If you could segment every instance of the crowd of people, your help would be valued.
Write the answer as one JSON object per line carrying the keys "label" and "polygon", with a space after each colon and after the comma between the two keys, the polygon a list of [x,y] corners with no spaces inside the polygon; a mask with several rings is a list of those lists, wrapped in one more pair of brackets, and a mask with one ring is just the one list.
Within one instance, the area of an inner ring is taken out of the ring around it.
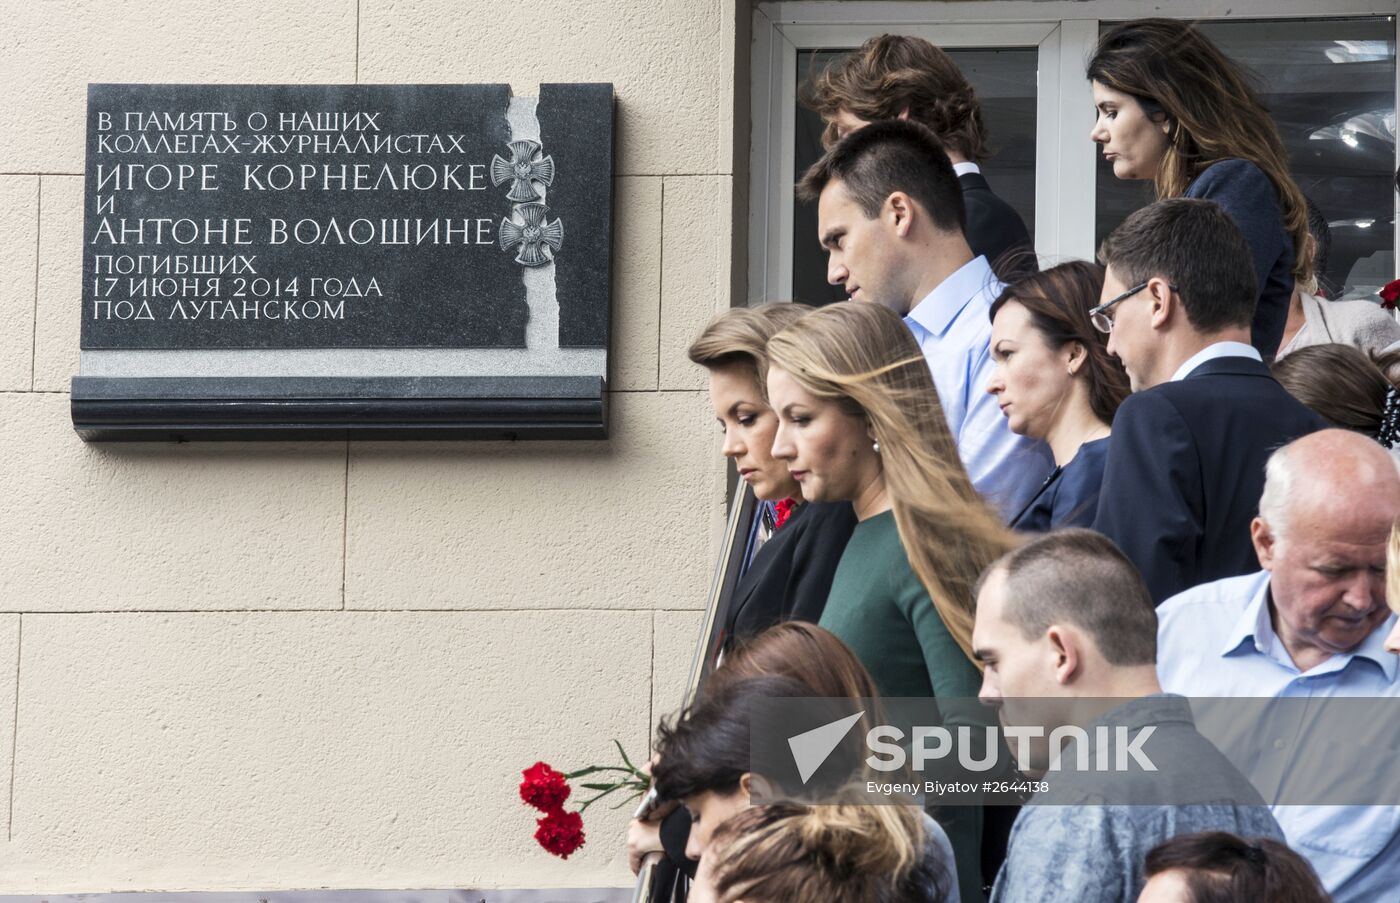
{"label": "crowd of people", "polygon": [[[1233,749],[1200,734],[1187,698],[1324,699],[1400,697],[1400,583],[1400,351],[1400,326],[1375,304],[1325,300],[1326,223],[1296,186],[1277,130],[1244,72],[1189,23],[1150,18],[1107,30],[1087,66],[1098,114],[1092,133],[1118,178],[1152,180],[1158,200],[1131,215],[1102,242],[1097,261],[1067,261],[1039,271],[1024,226],[980,170],[988,144],[974,92],[946,54],[922,39],[885,34],[820,73],[809,101],[827,122],[827,152],[800,180],[799,195],[816,203],[829,277],[851,300],[817,309],[786,302],[728,311],[704,328],[689,356],[706,369],[725,454],[763,506],[740,582],[723,616],[720,663],[689,706],[658,726],[652,772],[658,807],[632,823],[627,842],[633,866],[659,851],[675,872],[677,899],[756,903],[843,901],[1353,902],[1400,899],[1400,805],[1278,804],[1279,788],[1301,764],[1295,743]],[[1153,778],[1157,800],[1131,805],[1104,804],[1100,786],[1067,777],[1017,806],[876,805],[834,789],[823,805],[775,800],[751,758],[751,720],[760,699],[937,699],[945,726],[979,726],[1016,700],[1041,700],[1053,724],[1072,724],[1082,702],[1102,724],[1152,724],[1174,752]]]}

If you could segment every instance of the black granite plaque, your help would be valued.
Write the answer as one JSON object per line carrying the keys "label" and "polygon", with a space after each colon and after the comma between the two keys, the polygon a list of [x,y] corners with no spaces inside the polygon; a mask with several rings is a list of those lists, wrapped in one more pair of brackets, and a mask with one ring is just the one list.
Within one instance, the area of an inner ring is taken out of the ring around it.
{"label": "black granite plaque", "polygon": [[[523,269],[558,262],[561,346],[603,346],[606,337],[612,148],[610,85],[544,86],[540,103],[543,141],[514,142],[507,119],[508,85],[326,86],[268,85],[92,85],[89,95],[82,347],[86,349],[524,347],[527,316]],[[548,204],[530,203],[547,190]]]}
{"label": "black granite plaque", "polygon": [[[537,110],[543,144],[557,157],[577,162],[574,166],[559,169],[549,195],[551,210],[570,226],[570,254],[556,256],[556,281],[560,306],[559,337],[561,347],[605,347],[609,317],[610,256],[606,242],[597,240],[611,234],[610,192],[605,198],[596,179],[589,179],[588,172],[612,171],[613,147],[610,129],[605,133],[595,124],[606,119],[613,103],[611,85],[558,85],[542,84]],[[576,245],[572,239],[575,234],[581,238]]]}
{"label": "black granite plaque", "polygon": [[605,383],[611,285],[613,91],[608,84],[543,84],[537,98],[512,98],[508,85],[94,85],[89,85],[81,321],[82,374],[73,383],[74,425],[86,439],[187,438],[278,438],[284,436],[606,436]]}

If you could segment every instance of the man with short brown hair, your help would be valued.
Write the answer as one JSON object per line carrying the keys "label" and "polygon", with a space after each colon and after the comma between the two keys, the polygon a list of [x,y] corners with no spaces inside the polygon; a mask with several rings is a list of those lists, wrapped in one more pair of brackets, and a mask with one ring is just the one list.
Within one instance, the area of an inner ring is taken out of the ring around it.
{"label": "man with short brown hair", "polygon": [[[885,34],[867,40],[859,49],[831,64],[817,76],[806,98],[807,105],[821,116],[826,124],[822,143],[829,148],[843,136],[876,120],[909,119],[929,128],[941,141],[958,178],[967,212],[965,233],[973,254],[985,256],[1004,280],[1033,263],[1029,234],[1017,211],[992,191],[979,166],[991,154],[976,92],[950,57],[938,47],[919,37]],[[1017,252],[1026,252],[1027,259],[1016,260]],[[1010,253],[1004,268],[1000,258]]]}

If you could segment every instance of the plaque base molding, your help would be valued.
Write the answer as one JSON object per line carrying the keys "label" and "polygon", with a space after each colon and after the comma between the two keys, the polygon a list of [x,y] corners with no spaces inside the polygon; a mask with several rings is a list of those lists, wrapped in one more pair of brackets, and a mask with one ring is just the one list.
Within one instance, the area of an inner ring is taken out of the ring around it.
{"label": "plaque base molding", "polygon": [[129,441],[379,439],[607,439],[606,383],[600,377],[220,377],[216,378],[75,376],[71,384],[71,409],[74,428],[84,441]]}

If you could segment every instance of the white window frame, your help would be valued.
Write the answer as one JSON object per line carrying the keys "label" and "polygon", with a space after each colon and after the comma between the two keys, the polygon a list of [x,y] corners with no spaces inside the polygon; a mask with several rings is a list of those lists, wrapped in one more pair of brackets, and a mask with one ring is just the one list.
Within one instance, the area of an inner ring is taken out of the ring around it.
{"label": "white window frame", "polygon": [[[1038,48],[1035,245],[1046,264],[1070,258],[1092,259],[1095,228],[1095,150],[1087,136],[1093,122],[1091,90],[1083,68],[1097,40],[1100,23],[1161,14],[1161,4],[1132,0],[950,0],[946,2],[830,2],[823,0],[757,3],[753,15],[751,73],[751,130],[748,304],[792,299],[794,155],[797,53],[801,51],[853,49],[871,36],[893,31],[923,37],[943,47]],[[1329,0],[1325,10],[1314,0],[1173,0],[1171,16],[1194,19],[1325,18],[1391,16],[1400,24],[1400,0]],[[1400,261],[1400,225],[1397,221],[1395,251]],[[1397,65],[1396,94],[1400,98],[1400,69]],[[1400,141],[1395,162],[1400,169]]]}

